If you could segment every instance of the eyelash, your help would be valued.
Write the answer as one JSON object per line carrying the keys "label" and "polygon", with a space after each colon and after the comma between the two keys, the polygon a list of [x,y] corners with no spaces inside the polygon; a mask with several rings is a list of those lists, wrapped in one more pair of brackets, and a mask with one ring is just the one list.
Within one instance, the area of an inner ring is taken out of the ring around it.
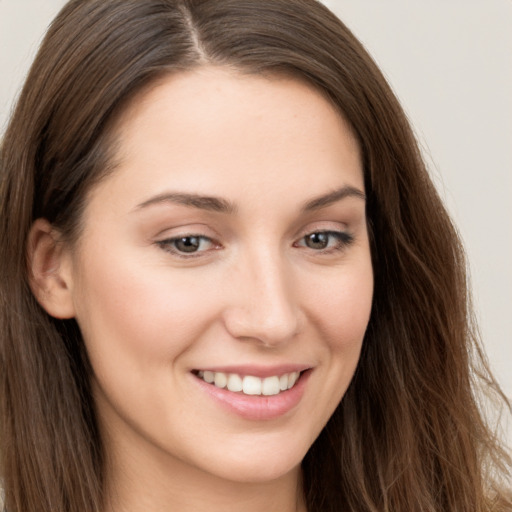
{"label": "eyelash", "polygon": [[[353,243],[354,238],[351,234],[341,231],[323,230],[319,230],[306,234],[293,244],[294,247],[301,247],[308,248],[317,253],[324,254],[329,254],[344,250]],[[199,247],[205,242],[211,245],[214,250],[221,246],[210,238],[206,236],[197,234],[187,234],[187,235],[161,240],[156,243],[160,248],[180,258],[187,259],[199,257],[209,249],[188,252],[181,251],[176,248],[175,244],[181,241],[183,242],[188,240],[189,245],[193,239],[199,240]],[[318,236],[321,235],[326,235],[330,238],[334,238],[336,242],[335,247],[329,247],[330,241],[328,239],[327,247],[316,249],[307,246],[305,240],[309,237]],[[304,244],[300,243],[304,241]]]}
{"label": "eyelash", "polygon": [[220,244],[216,244],[214,240],[206,236],[197,234],[188,234],[183,236],[175,237],[163,240],[157,242],[157,245],[167,252],[168,252],[180,258],[187,259],[195,258],[200,256],[206,251],[192,251],[188,253],[185,251],[179,251],[175,246],[175,244],[181,241],[196,239],[199,240],[200,245],[205,242],[205,241],[213,246],[213,248],[218,248]]}
{"label": "eyelash", "polygon": [[[336,243],[334,247],[330,247],[318,249],[314,249],[305,245],[299,244],[298,242],[294,243],[294,247],[306,247],[315,251],[316,252],[320,252],[324,254],[331,254],[329,253],[340,251],[348,247],[354,241],[354,237],[350,234],[346,232],[341,231],[323,230],[314,231],[305,235],[301,237],[300,241],[305,241],[309,237],[317,236],[322,235],[326,235],[331,238],[335,239]],[[329,246],[329,240],[328,243]]]}

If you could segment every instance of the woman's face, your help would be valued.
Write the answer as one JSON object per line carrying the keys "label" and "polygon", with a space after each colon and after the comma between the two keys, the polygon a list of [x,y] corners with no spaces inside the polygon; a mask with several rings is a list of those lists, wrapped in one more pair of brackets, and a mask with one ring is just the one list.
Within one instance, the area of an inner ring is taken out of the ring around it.
{"label": "woman's face", "polygon": [[296,80],[240,75],[222,68],[205,68],[168,77],[133,102],[118,123],[119,150],[117,170],[93,189],[84,213],[84,230],[78,243],[66,257],[71,278],[69,288],[93,369],[93,389],[99,418],[112,458],[126,472],[144,471],[150,466],[212,475],[233,481],[269,481],[297,471],[302,459],[342,398],[356,368],[372,302],[373,278],[365,215],[364,182],[358,144],[346,124],[327,100],[308,86]]}

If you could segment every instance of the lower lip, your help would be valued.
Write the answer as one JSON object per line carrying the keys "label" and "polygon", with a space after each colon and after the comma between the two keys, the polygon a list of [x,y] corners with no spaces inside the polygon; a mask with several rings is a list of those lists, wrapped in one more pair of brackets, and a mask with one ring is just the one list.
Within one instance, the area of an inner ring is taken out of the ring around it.
{"label": "lower lip", "polygon": [[275,419],[283,416],[295,408],[301,400],[304,393],[307,382],[311,373],[311,370],[304,371],[294,386],[290,390],[283,391],[276,395],[267,396],[259,395],[248,395],[232,392],[224,388],[219,388],[212,384],[207,383],[198,377],[193,376],[198,385],[218,403],[229,411],[245,419],[253,421],[262,421]]}

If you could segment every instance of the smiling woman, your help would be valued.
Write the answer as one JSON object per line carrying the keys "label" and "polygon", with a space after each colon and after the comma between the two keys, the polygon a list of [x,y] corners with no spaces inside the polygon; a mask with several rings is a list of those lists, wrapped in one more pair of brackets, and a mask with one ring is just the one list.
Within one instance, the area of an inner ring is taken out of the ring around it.
{"label": "smiling woman", "polygon": [[473,368],[497,397],[500,391],[480,359],[467,308],[463,257],[457,236],[426,173],[406,119],[378,69],[343,24],[322,5],[310,0],[71,0],[49,29],[20,97],[1,150],[1,236],[7,246],[0,265],[1,395],[1,467],[8,512],[157,511],[314,511],[511,510],[501,479],[510,471],[508,458],[480,414]]}
{"label": "smiling woman", "polygon": [[[153,486],[150,481],[163,463],[169,476],[189,471],[195,485],[202,480],[221,479],[231,482],[290,482],[287,489],[294,489],[303,457],[339,403],[355,371],[371,307],[373,278],[365,215],[363,172],[356,139],[331,104],[310,87],[286,78],[242,77],[221,67],[204,67],[166,77],[126,108],[113,130],[117,139],[116,170],[91,189],[81,217],[82,227],[77,244],[58,245],[48,220],[37,220],[29,236],[33,291],[45,309],[54,317],[77,320],[93,371],[92,388],[101,434],[111,448],[109,470],[114,488],[131,481],[130,496],[118,493],[121,503],[112,503],[113,510],[131,510],[136,497]],[[149,447],[156,456],[131,463]],[[166,492],[179,482],[169,479]]]}

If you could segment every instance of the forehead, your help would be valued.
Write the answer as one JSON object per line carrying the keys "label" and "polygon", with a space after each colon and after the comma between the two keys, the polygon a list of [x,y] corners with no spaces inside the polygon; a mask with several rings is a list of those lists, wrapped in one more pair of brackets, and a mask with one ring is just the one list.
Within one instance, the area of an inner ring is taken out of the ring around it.
{"label": "forehead", "polygon": [[139,199],[171,189],[225,196],[235,203],[248,191],[259,191],[268,194],[291,194],[296,189],[316,195],[346,185],[364,187],[358,144],[348,124],[332,104],[319,92],[302,81],[289,77],[249,75],[218,67],[204,67],[189,71],[168,75],[134,98],[118,119],[114,131],[118,146],[117,169],[112,178],[119,188]]}

